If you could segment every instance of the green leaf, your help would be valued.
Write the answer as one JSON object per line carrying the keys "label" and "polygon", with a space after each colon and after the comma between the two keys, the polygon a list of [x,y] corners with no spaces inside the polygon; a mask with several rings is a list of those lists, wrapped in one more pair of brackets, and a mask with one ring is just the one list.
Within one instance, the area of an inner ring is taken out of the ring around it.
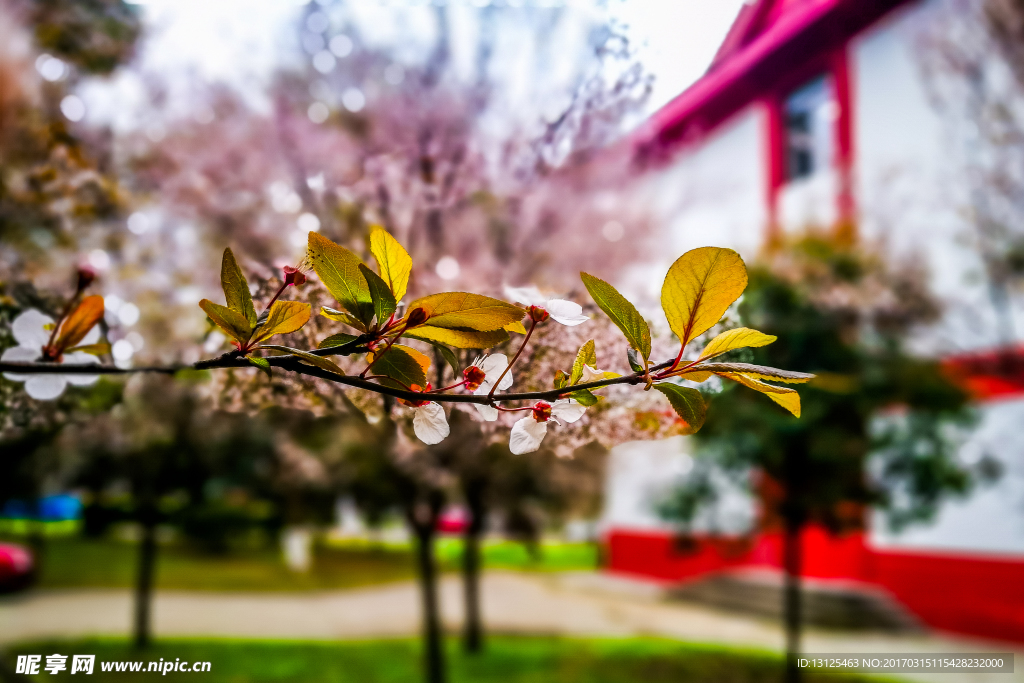
{"label": "green leaf", "polygon": [[569,381],[569,385],[576,385],[582,377],[584,365],[588,365],[596,369],[596,359],[595,344],[594,340],[589,340],[580,347],[573,366]]}
{"label": "green leaf", "polygon": [[742,327],[723,332],[710,341],[701,353],[698,359],[702,361],[710,359],[739,348],[760,347],[773,343],[778,338],[749,328]]}
{"label": "green leaf", "polygon": [[569,396],[574,399],[582,405],[588,407],[595,405],[600,401],[599,397],[594,394],[589,390],[585,389],[581,389],[570,393]]}
{"label": "green leaf", "polygon": [[302,350],[280,345],[262,345],[258,348],[275,350],[296,356],[304,362],[308,364],[339,375],[345,375],[343,369],[330,359],[312,354]]}
{"label": "green leaf", "polygon": [[206,313],[209,318],[229,336],[244,346],[247,343],[252,333],[252,329],[247,319],[239,312],[224,306],[215,303],[206,299],[199,301],[200,308]]}
{"label": "green leaf", "polygon": [[363,262],[354,253],[315,232],[310,232],[308,238],[308,256],[318,277],[334,298],[340,303],[342,307],[365,325],[369,325],[374,312],[373,305],[368,285],[359,267]]}
{"label": "green leaf", "polygon": [[414,301],[409,305],[408,310],[423,309],[431,326],[450,329],[459,328],[486,332],[500,330],[512,323],[520,321],[526,314],[525,310],[503,301],[482,295],[462,292],[449,292],[431,295]]}
{"label": "green leaf", "polygon": [[451,368],[457,381],[460,373],[459,361],[456,355],[451,349],[444,345],[434,341],[427,341],[431,346],[438,350],[442,357]]}
{"label": "green leaf", "polygon": [[265,322],[255,330],[254,344],[266,339],[276,334],[287,334],[298,330],[308,322],[311,314],[311,306],[307,303],[288,301],[276,301],[270,308]]}
{"label": "green leaf", "polygon": [[339,333],[324,339],[318,345],[318,349],[330,348],[345,345],[357,339],[358,337],[354,335]]}
{"label": "green leaf", "polygon": [[717,324],[731,304],[743,293],[748,281],[745,265],[739,255],[734,250],[711,247],[703,247],[686,252],[669,269],[662,288],[662,305],[670,326],[684,347],[693,339]]}
{"label": "green leaf", "polygon": [[651,353],[651,333],[648,324],[633,305],[612,286],[607,282],[581,271],[581,279],[594,300],[605,314],[619,327],[632,347],[638,351],[645,362],[649,360]]}
{"label": "green leaf", "polygon": [[221,280],[222,288],[225,295],[227,306],[233,310],[242,314],[248,321],[251,327],[257,324],[257,316],[246,279],[239,267],[230,248],[225,248],[222,259]]}
{"label": "green leaf", "polygon": [[644,371],[644,367],[639,361],[637,355],[637,351],[631,346],[627,348],[627,356],[628,362],[632,370],[637,373]]}
{"label": "green leaf", "polygon": [[96,356],[100,356],[111,352],[111,345],[104,342],[98,343],[74,347],[66,350],[67,353],[77,352],[81,352]]}
{"label": "green leaf", "polygon": [[666,396],[676,413],[687,424],[686,434],[696,433],[704,424],[706,416],[706,405],[700,392],[695,389],[668,383],[655,384],[654,388]]}
{"label": "green leaf", "polygon": [[260,357],[246,356],[246,360],[251,364],[263,372],[268,378],[272,378],[271,367],[269,362],[267,359]]}
{"label": "green leaf", "polygon": [[323,316],[336,321],[341,322],[363,332],[367,332],[367,325],[358,320],[348,313],[324,306],[321,306],[320,313]]}
{"label": "green leaf", "polygon": [[396,239],[380,226],[374,226],[369,234],[370,250],[378,264],[381,279],[386,282],[396,301],[400,301],[405,296],[412,267],[412,261],[408,253]]}
{"label": "green leaf", "polygon": [[378,327],[385,325],[397,307],[396,299],[387,283],[379,276],[362,263],[358,267],[368,285]]}
{"label": "green leaf", "polygon": [[429,342],[435,342],[463,349],[487,349],[505,343],[510,339],[507,331],[499,330],[484,332],[473,330],[440,328],[427,325],[414,328],[403,333],[403,336]]}
{"label": "green leaf", "polygon": [[[371,374],[382,375],[397,381],[381,380],[381,383],[394,388],[406,389],[418,387],[423,390],[427,383],[426,372],[430,360],[423,354],[408,347],[400,345],[393,345],[372,363]],[[426,362],[426,368],[424,364],[424,358]]]}

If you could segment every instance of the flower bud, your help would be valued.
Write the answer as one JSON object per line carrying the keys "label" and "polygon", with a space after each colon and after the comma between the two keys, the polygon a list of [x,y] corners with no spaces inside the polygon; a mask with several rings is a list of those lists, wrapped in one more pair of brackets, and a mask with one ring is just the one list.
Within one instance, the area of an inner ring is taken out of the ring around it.
{"label": "flower bud", "polygon": [[534,406],[532,410],[534,418],[537,422],[546,422],[551,418],[552,412],[552,406],[546,402],[540,401]]}
{"label": "flower bud", "polygon": [[474,391],[486,380],[486,373],[478,367],[474,366],[470,366],[464,370],[464,378],[466,382],[466,386],[470,391]]}
{"label": "flower bud", "polygon": [[284,280],[286,286],[289,285],[301,286],[305,283],[307,279],[305,274],[299,269],[288,266],[284,266],[283,271],[285,275]]}
{"label": "flower bud", "polygon": [[96,271],[91,267],[83,265],[84,266],[79,266],[77,273],[77,292],[82,292],[92,284],[96,277]]}
{"label": "flower bud", "polygon": [[544,309],[537,306],[533,305],[528,308],[528,314],[535,323],[540,323],[545,321],[550,317],[548,312]]}
{"label": "flower bud", "polygon": [[422,308],[418,307],[409,312],[406,320],[408,329],[425,323],[429,317],[426,311]]}

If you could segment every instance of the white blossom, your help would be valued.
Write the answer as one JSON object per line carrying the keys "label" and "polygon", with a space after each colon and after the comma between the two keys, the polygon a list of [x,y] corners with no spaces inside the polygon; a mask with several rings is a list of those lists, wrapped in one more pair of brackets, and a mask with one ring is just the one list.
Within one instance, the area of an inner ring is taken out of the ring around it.
{"label": "white blossom", "polygon": [[[473,365],[485,373],[485,379],[474,392],[475,395],[488,395],[495,383],[508,366],[508,358],[503,354],[491,354],[475,361]],[[486,421],[496,421],[499,411],[491,406],[480,404],[473,404],[481,416]],[[496,388],[502,391],[508,390],[514,382],[511,370],[502,377]]]}
{"label": "white blossom", "polygon": [[516,422],[513,427],[510,434],[510,451],[516,455],[531,453],[539,449],[547,432],[548,422],[561,420],[567,423],[573,423],[581,419],[587,408],[573,399],[559,399],[550,405],[550,418],[543,420],[538,420],[536,410],[530,412],[528,416]]}
{"label": "white blossom", "polygon": [[[54,320],[36,309],[28,309],[19,315],[12,323],[12,333],[19,345],[5,350],[0,358],[4,362],[31,362],[40,360],[43,347],[48,344],[51,333],[47,326],[53,326]],[[29,374],[4,372],[5,379],[25,383],[25,389],[29,396],[38,400],[51,400],[60,396],[68,384],[79,386],[91,385],[98,380],[98,375],[62,374]],[[99,359],[92,355],[84,352],[72,352],[64,354],[62,361],[71,364],[99,363]],[[95,344],[101,335],[98,327],[94,327],[81,341],[81,345]]]}
{"label": "white blossom", "polygon": [[545,310],[553,320],[567,326],[575,326],[586,322],[591,319],[582,313],[582,306],[574,302],[562,299],[549,298],[544,295],[534,286],[525,287],[505,287],[505,293],[508,298],[528,306],[535,306]]}

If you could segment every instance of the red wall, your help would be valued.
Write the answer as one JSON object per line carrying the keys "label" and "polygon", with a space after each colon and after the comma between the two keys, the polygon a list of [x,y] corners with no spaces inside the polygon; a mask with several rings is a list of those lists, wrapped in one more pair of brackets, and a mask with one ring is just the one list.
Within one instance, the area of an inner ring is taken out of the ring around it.
{"label": "red wall", "polygon": [[[886,589],[909,610],[930,626],[940,629],[998,639],[1024,642],[1024,559],[966,557],[940,553],[919,553],[880,551],[865,545],[863,533],[837,537],[813,527],[804,534],[804,576],[864,581]],[[612,530],[606,537],[608,568],[612,571],[636,574],[668,581],[683,581],[732,568],[781,567],[781,537],[777,534],[765,534],[746,545],[739,541],[718,541],[706,538],[698,539],[689,547],[680,547],[669,533]]]}

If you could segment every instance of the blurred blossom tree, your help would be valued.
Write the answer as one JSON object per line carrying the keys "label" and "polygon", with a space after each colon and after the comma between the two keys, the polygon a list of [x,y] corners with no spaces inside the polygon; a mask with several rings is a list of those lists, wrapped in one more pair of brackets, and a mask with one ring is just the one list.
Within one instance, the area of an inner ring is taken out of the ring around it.
{"label": "blurred blossom tree", "polygon": [[972,230],[967,239],[981,259],[981,270],[996,317],[995,341],[1006,353],[1001,356],[1002,371],[1010,376],[1019,370],[1019,361],[1009,350],[1019,339],[1013,312],[1024,282],[1024,179],[1020,162],[1024,155],[1024,52],[1021,47],[1024,6],[1017,0],[944,0],[938,4],[938,21],[931,22],[921,37],[919,55],[932,103],[940,114],[954,145],[953,179],[967,193],[962,210]]}
{"label": "blurred blossom tree", "polygon": [[799,390],[808,405],[798,421],[731,384],[712,396],[708,421],[697,437],[699,446],[696,472],[661,504],[659,513],[685,530],[701,510],[716,502],[722,482],[711,471],[723,473],[742,485],[754,485],[762,507],[760,528],[782,531],[785,584],[784,615],[789,655],[788,680],[797,680],[793,657],[799,652],[800,617],[801,532],[812,523],[838,533],[863,529],[867,507],[884,510],[894,527],[931,518],[942,499],[969,491],[972,469],[957,459],[956,449],[973,421],[966,392],[938,362],[909,356],[902,346],[906,335],[916,327],[934,320],[939,311],[918,268],[904,262],[896,268],[861,247],[814,233],[775,247],[751,273],[751,283],[739,307],[740,320],[779,337],[773,345],[735,352],[736,360],[777,365],[815,373],[816,379]]}

